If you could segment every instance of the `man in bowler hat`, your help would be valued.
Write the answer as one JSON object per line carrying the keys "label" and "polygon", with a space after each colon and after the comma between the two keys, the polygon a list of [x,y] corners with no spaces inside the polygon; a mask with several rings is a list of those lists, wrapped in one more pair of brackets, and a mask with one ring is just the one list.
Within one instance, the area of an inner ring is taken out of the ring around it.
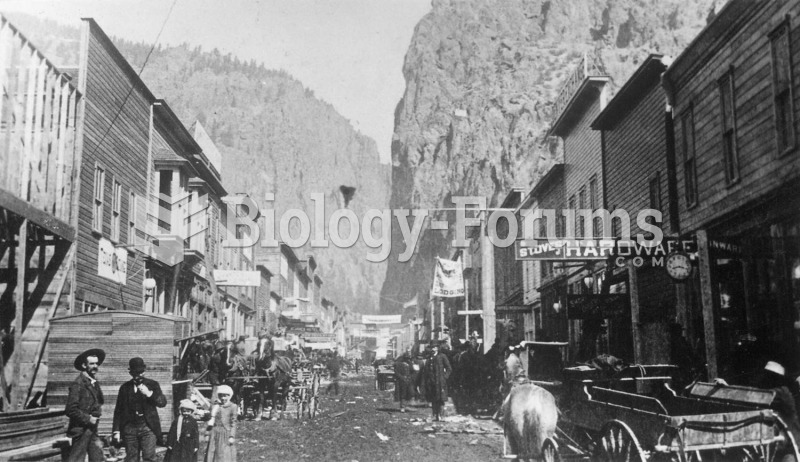
{"label": "man in bowler hat", "polygon": [[70,453],[64,455],[64,460],[83,462],[88,454],[88,462],[104,461],[103,446],[97,435],[98,422],[102,412],[103,396],[96,375],[105,358],[105,352],[100,349],[90,349],[77,356],[74,362],[74,367],[81,372],[70,386],[65,410],[66,416],[70,419],[66,436],[72,438],[71,447],[64,450]]}
{"label": "man in bowler hat", "polygon": [[140,451],[144,462],[156,461],[156,444],[163,445],[160,421],[156,407],[166,407],[167,401],[157,381],[142,376],[147,368],[142,358],[134,357],[129,362],[129,372],[133,379],[125,383],[120,388],[114,413],[113,428],[114,440],[119,441],[121,436],[124,442],[126,450],[125,462],[138,461]]}

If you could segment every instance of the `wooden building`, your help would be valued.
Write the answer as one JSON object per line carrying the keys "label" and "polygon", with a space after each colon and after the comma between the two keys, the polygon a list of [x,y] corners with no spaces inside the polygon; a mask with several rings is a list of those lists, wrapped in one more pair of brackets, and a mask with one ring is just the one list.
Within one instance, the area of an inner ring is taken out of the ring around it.
{"label": "wooden building", "polygon": [[[681,234],[697,236],[698,264],[693,283],[701,310],[686,315],[702,324],[708,373],[711,377],[721,376],[736,382],[748,382],[767,359],[782,361],[791,375],[800,372],[798,345],[800,296],[800,154],[798,150],[800,37],[797,13],[800,1],[794,0],[784,2],[731,0],[665,71],[664,86],[673,110]],[[741,356],[739,346],[755,340],[757,349],[767,353],[750,358]]]}
{"label": "wooden building", "polygon": [[[522,231],[519,207],[527,191],[522,188],[512,188],[500,206],[500,211],[490,213],[488,226],[490,231],[496,232],[497,240],[494,252],[495,308],[497,327],[497,336],[500,341],[500,346],[504,347],[509,344],[517,344],[524,339],[524,315],[532,310],[523,303],[523,279],[522,262],[515,258],[515,247],[513,243],[519,236]],[[511,241],[510,245],[498,246],[500,240],[506,240]]]}
{"label": "wooden building", "polygon": [[[602,238],[602,220],[585,214],[605,207],[603,167],[602,162],[602,138],[599,132],[591,129],[591,123],[605,107],[610,95],[610,80],[595,54],[586,53],[562,88],[554,106],[554,120],[547,135],[563,139],[564,186],[566,201],[564,208],[572,215],[567,216],[565,237],[577,239]],[[578,310],[574,310],[569,322],[570,351],[572,358],[580,352],[584,361],[597,353],[594,338],[598,338],[602,328],[598,319],[582,319],[574,314]],[[569,294],[584,295],[600,291],[601,275],[605,268],[604,262],[586,262],[582,270],[570,269],[567,282]],[[581,343],[581,338],[585,338],[587,343]]]}
{"label": "wooden building", "polygon": [[[613,237],[634,239],[643,232],[637,223],[636,217],[639,212],[649,208],[662,212],[662,220],[658,225],[667,236],[677,237],[676,192],[668,183],[672,170],[667,156],[669,130],[672,120],[666,110],[666,97],[660,79],[669,62],[661,55],[649,55],[593,122],[591,127],[601,131],[603,143],[603,164],[606,203],[611,211],[623,210],[631,217],[629,236],[622,236],[621,223],[616,219],[612,225]],[[668,326],[671,322],[679,322],[685,326],[687,320],[677,308],[676,292],[682,285],[671,280],[664,267],[663,259],[646,259],[637,267],[630,258],[614,258],[613,282],[626,286],[631,312],[630,325],[609,332],[611,354],[639,364],[664,364],[670,361]]]}
{"label": "wooden building", "polygon": [[0,405],[3,411],[24,409],[34,392],[43,390],[42,370],[46,364],[46,335],[49,319],[69,307],[67,297],[75,258],[77,189],[84,111],[83,94],[68,75],[60,71],[42,55],[19,30],[0,15],[0,147],[0,295],[0,337],[3,347],[0,353]]}

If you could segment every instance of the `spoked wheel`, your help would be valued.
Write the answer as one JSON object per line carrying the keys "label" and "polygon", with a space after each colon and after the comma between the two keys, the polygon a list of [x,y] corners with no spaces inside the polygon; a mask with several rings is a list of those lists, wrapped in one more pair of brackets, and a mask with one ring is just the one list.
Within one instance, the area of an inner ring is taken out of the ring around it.
{"label": "spoked wheel", "polygon": [[800,462],[797,443],[792,434],[780,418],[776,418],[775,425],[775,431],[776,439],[768,443],[742,448],[742,456],[741,460],[749,462],[752,461],[777,462]]}
{"label": "spoked wheel", "polygon": [[542,446],[542,460],[545,462],[561,462],[561,458],[559,452],[558,445],[554,439],[547,437]]}
{"label": "spoked wheel", "polygon": [[598,443],[600,460],[611,462],[645,462],[644,453],[633,431],[623,422],[617,420],[613,420],[606,423],[603,427]]}
{"label": "spoked wheel", "polygon": [[318,399],[320,384],[320,376],[317,374],[315,374],[312,379],[310,395],[309,402],[309,415],[311,419],[315,418],[318,408]]}

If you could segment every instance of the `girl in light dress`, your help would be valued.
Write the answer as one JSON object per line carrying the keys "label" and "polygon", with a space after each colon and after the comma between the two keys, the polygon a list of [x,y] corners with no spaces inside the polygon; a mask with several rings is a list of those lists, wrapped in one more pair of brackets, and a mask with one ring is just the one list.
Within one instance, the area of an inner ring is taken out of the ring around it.
{"label": "girl in light dress", "polygon": [[238,406],[230,401],[233,393],[231,387],[224,385],[220,385],[217,390],[217,395],[219,399],[219,403],[213,405],[211,413],[211,419],[207,422],[211,432],[205,457],[205,462],[236,462],[236,449],[235,445],[236,427],[238,415]]}

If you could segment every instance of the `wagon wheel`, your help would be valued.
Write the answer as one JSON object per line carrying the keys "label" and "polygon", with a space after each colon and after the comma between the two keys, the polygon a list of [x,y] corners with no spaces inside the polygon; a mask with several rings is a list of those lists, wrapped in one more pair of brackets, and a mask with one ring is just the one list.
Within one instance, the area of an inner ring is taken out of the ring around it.
{"label": "wagon wheel", "polygon": [[314,373],[312,380],[309,403],[309,412],[310,418],[314,418],[316,416],[318,405],[318,397],[320,385],[320,376],[318,373]]}
{"label": "wagon wheel", "polygon": [[791,461],[800,462],[800,454],[798,454],[798,448],[797,443],[792,434],[781,419],[777,418],[775,422],[775,435],[784,437],[782,438],[777,438],[767,443],[743,448],[743,461],[758,461],[771,462],[776,461],[787,462]]}
{"label": "wagon wheel", "polygon": [[617,420],[613,420],[608,422],[603,426],[598,443],[598,449],[601,455],[601,459],[610,462],[645,462],[645,455],[635,435],[628,425],[623,422]]}
{"label": "wagon wheel", "polygon": [[561,462],[561,459],[559,451],[558,445],[554,439],[548,437],[544,441],[542,448],[542,460],[545,462]]}

